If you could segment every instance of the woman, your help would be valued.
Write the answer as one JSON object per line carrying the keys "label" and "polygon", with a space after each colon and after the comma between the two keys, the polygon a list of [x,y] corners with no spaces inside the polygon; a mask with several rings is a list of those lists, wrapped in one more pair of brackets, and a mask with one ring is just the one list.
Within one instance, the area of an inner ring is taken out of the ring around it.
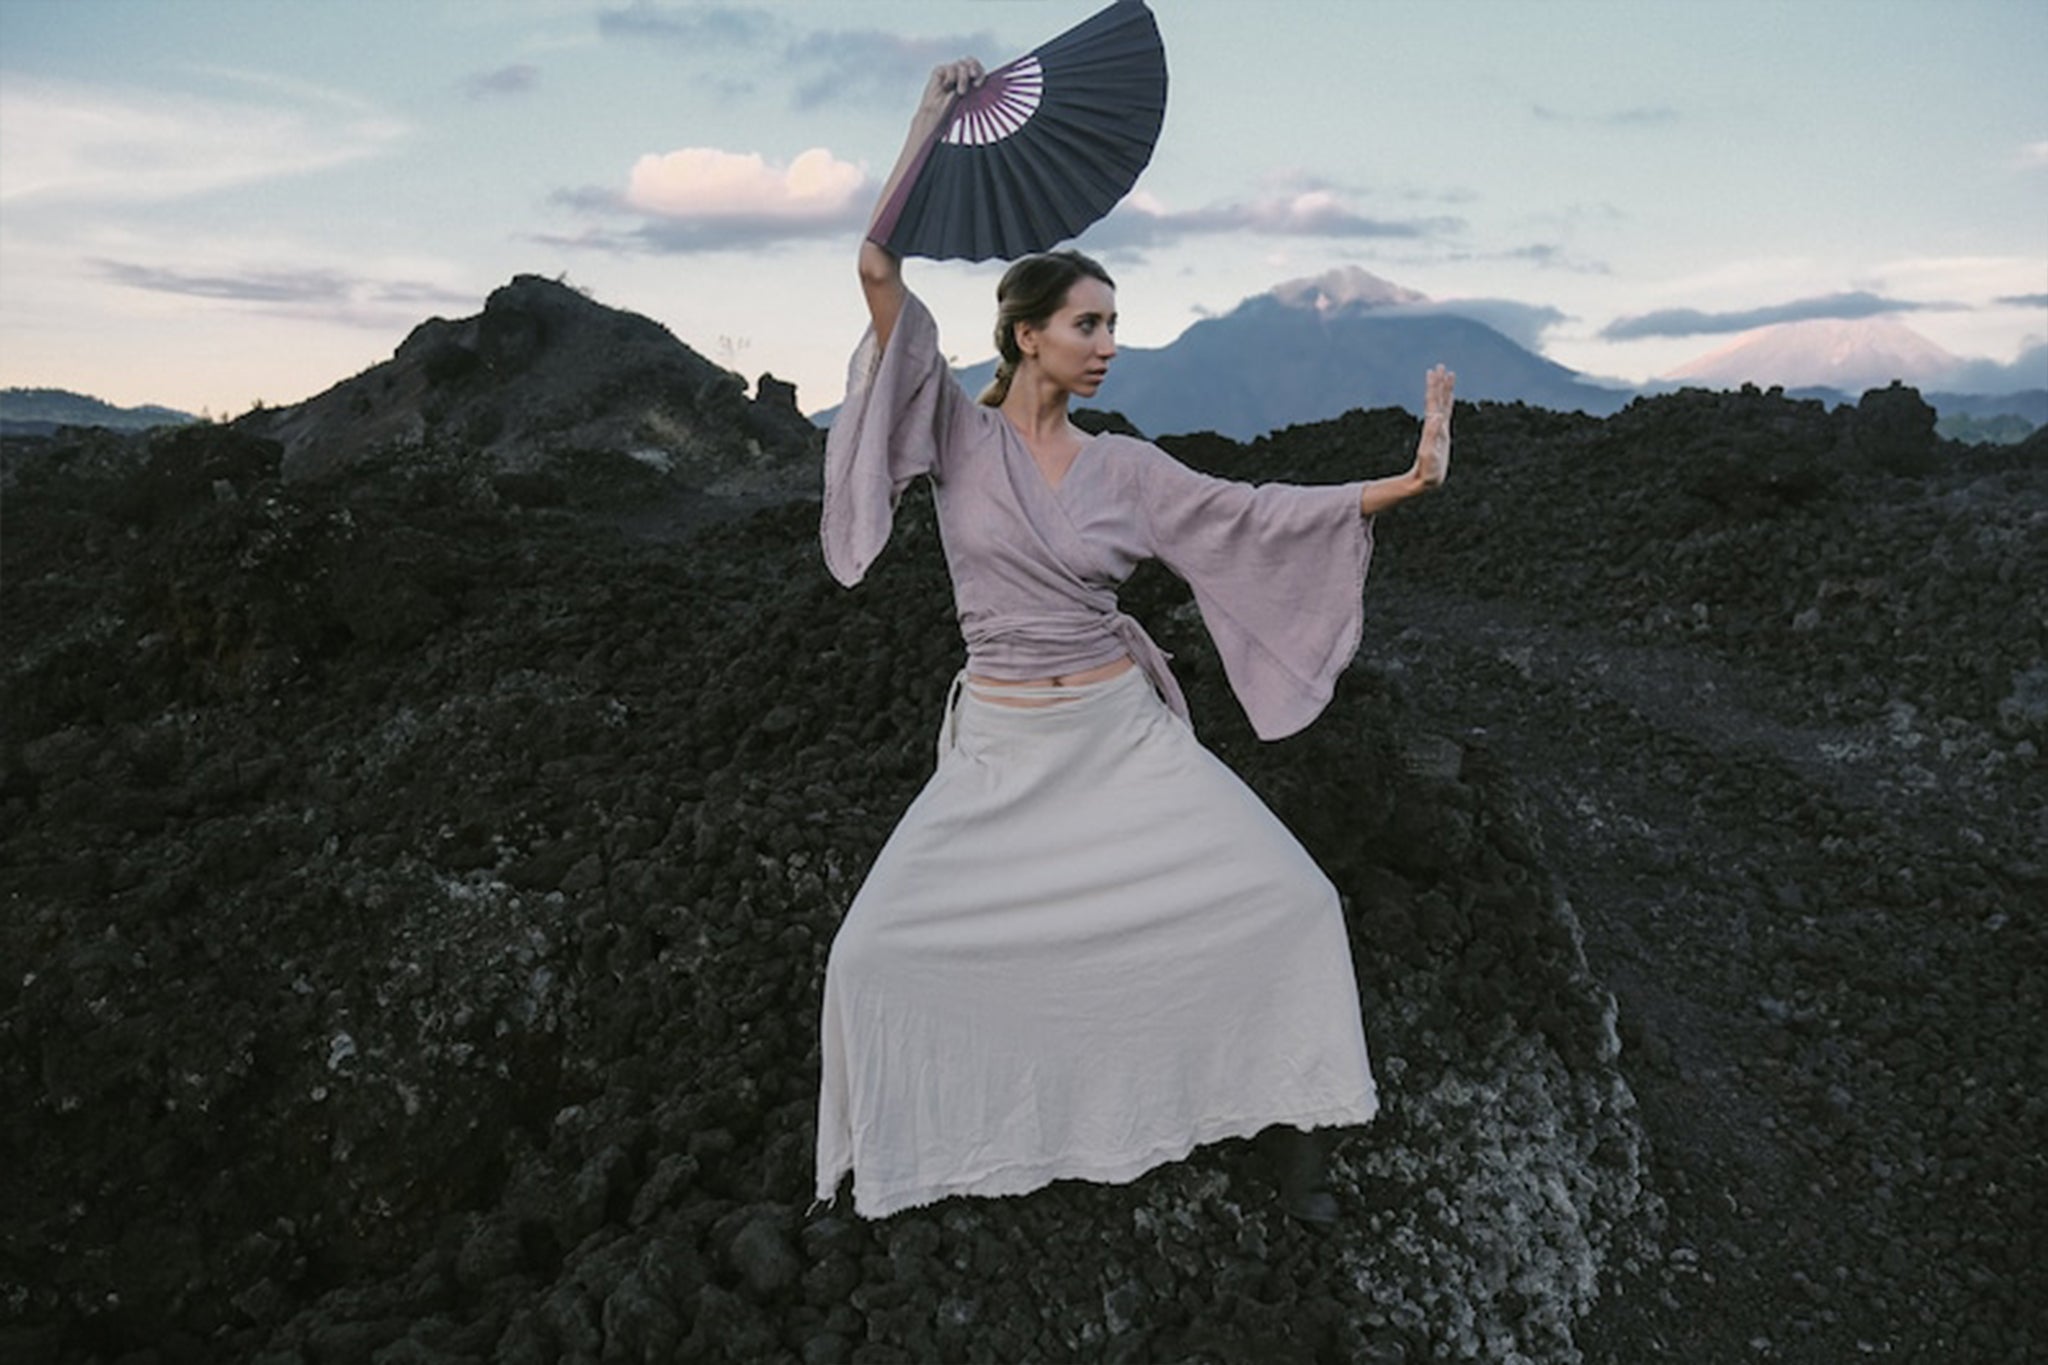
{"label": "woman", "polygon": [[[1358,644],[1374,514],[1441,482],[1448,464],[1452,377],[1440,367],[1428,376],[1425,426],[1415,466],[1402,476],[1329,487],[1253,486],[1201,476],[1140,439],[1084,433],[1069,421],[1069,400],[1093,398],[1115,356],[1115,286],[1100,265],[1071,251],[1016,262],[999,286],[998,378],[976,403],[947,370],[931,316],[904,285],[898,259],[871,239],[861,245],[860,276],[873,326],[853,358],[847,399],[829,437],[821,536],[829,569],[851,587],[885,545],[896,499],[914,477],[929,476],[968,655],[940,732],[938,768],[880,853],[833,943],[824,994],[816,1192],[827,1201],[851,1171],[857,1212],[873,1218],[953,1194],[1018,1194],[1063,1177],[1124,1182],[1209,1140],[1275,1131],[1287,1211],[1320,1222],[1336,1216],[1309,1131],[1368,1122],[1377,1109],[1338,894],[1276,818],[1194,738],[1164,655],[1114,597],[1138,560],[1157,557],[1189,582],[1236,695],[1262,738],[1290,735],[1318,715]],[[934,70],[883,202],[955,98],[982,78],[968,60]]]}

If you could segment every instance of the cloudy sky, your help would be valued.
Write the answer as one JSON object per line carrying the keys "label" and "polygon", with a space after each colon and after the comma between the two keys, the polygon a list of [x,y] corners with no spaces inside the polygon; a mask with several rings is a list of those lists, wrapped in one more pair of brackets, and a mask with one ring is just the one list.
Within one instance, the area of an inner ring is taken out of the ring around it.
{"label": "cloudy sky", "polygon": [[[299,400],[384,358],[426,316],[467,316],[514,273],[564,277],[604,302],[652,316],[713,360],[794,380],[807,410],[836,402],[862,319],[853,248],[930,66],[961,54],[1002,62],[1089,15],[1103,0],[82,0],[0,0],[0,386],[50,386],[222,415]],[[1191,323],[1287,279],[1350,264],[1471,310],[1562,363],[1597,377],[1643,381],[1771,320],[1891,315],[1956,354],[2010,367],[2048,331],[2048,3],[2022,0],[1155,0],[1173,74],[1163,139],[1135,195],[1082,240],[1118,274],[1125,344],[1164,345]],[[995,269],[916,262],[910,269],[962,362],[984,357]]]}

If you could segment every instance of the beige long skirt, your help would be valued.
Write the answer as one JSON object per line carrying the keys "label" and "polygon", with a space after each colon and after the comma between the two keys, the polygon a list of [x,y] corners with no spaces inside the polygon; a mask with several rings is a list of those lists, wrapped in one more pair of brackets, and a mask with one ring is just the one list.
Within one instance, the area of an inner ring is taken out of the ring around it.
{"label": "beige long skirt", "polygon": [[1304,1128],[1367,1123],[1378,1109],[1338,894],[1279,820],[1167,710],[1136,669],[1029,708],[992,702],[957,684],[942,730],[937,770],[885,844],[835,938],[824,985],[817,1197],[829,1201],[851,1171],[856,1212],[875,1218],[952,1195],[1018,1195],[1064,1177],[1122,1183],[1201,1144],[1282,1123]]}

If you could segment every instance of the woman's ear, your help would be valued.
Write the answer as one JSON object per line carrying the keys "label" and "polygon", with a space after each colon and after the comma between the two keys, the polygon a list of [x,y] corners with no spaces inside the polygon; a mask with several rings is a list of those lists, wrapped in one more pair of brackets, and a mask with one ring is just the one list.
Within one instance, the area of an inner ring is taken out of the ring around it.
{"label": "woman's ear", "polygon": [[1013,325],[1013,339],[1020,355],[1027,358],[1035,357],[1036,339],[1038,329],[1028,321],[1019,321]]}

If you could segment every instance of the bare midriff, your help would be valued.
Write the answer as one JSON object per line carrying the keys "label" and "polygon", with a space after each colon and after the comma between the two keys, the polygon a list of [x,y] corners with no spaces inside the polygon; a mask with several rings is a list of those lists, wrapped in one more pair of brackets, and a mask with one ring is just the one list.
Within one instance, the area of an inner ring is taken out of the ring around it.
{"label": "bare midriff", "polygon": [[1135,667],[1134,661],[1127,655],[1105,664],[1072,673],[1029,680],[998,680],[970,673],[967,679],[986,700],[1005,705],[1024,707],[1054,704],[1040,697],[1006,698],[998,694],[1003,688],[1013,688],[1022,690],[1077,687],[1114,678]]}

